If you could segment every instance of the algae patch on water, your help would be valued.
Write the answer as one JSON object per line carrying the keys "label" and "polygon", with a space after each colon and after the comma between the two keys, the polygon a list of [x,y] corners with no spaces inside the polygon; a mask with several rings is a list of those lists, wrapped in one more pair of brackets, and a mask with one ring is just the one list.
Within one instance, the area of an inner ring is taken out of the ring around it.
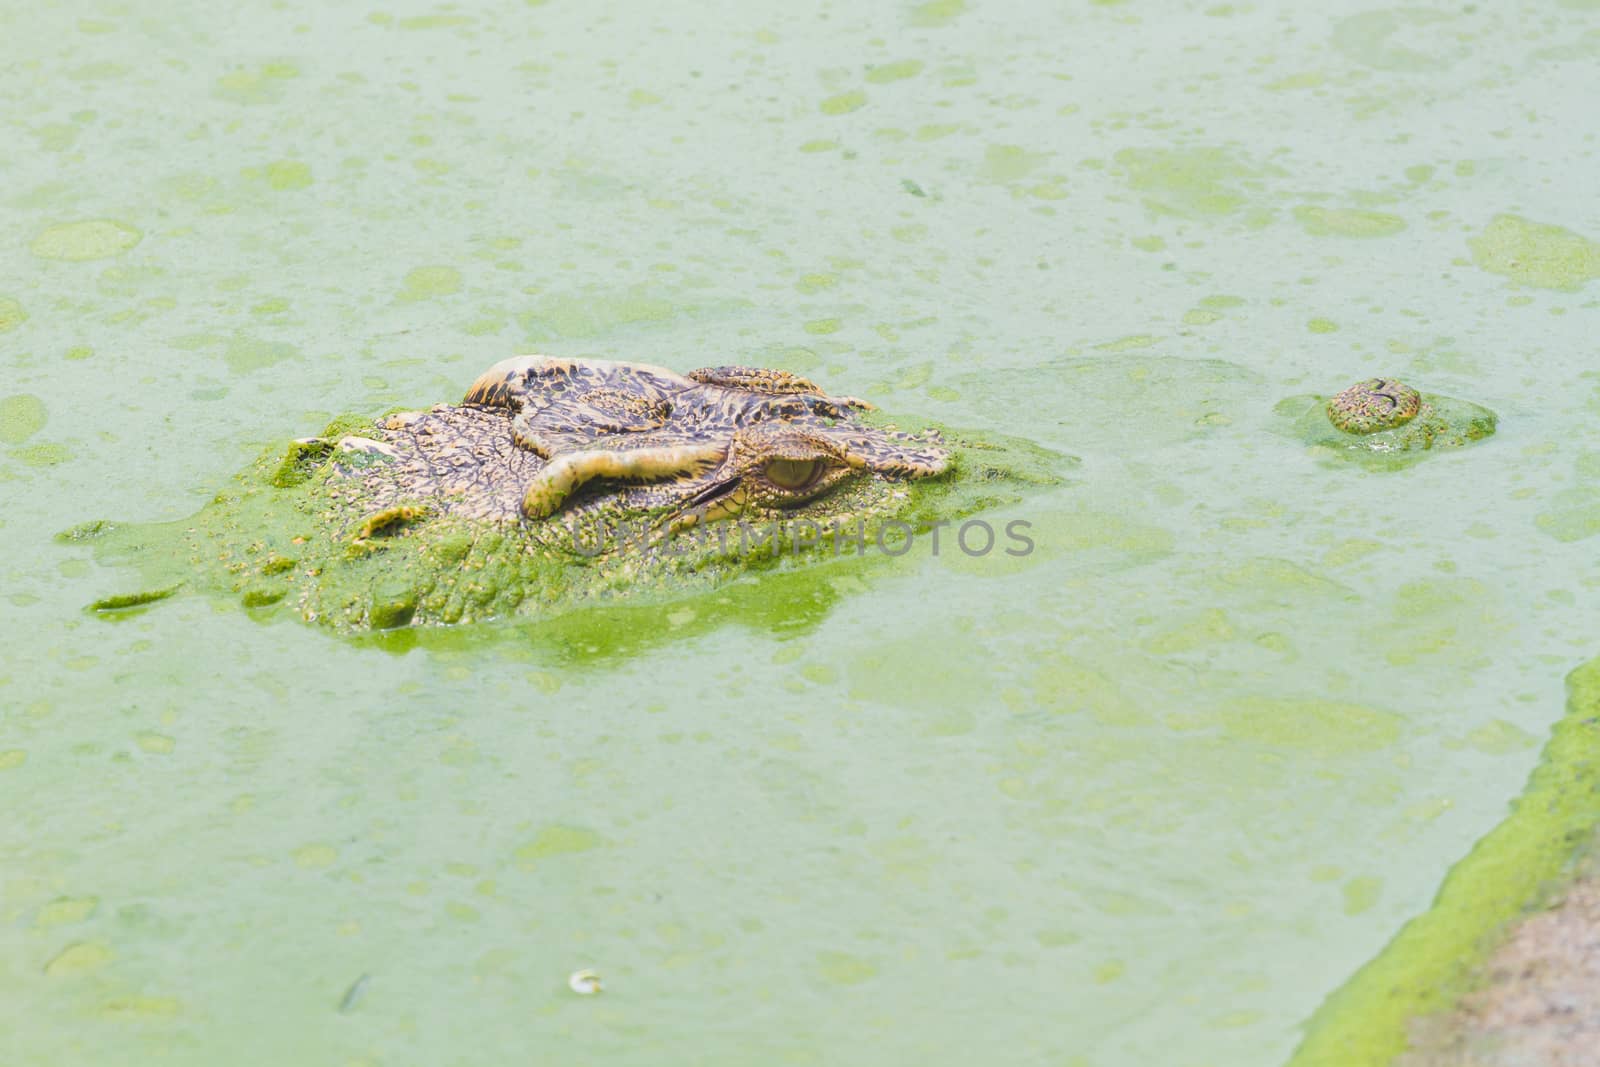
{"label": "algae patch on water", "polygon": [[30,247],[34,255],[42,259],[78,262],[114,257],[136,246],[143,238],[142,232],[131,225],[112,219],[91,219],[52,226],[36,236]]}
{"label": "algae patch on water", "polygon": [[30,394],[17,394],[0,400],[0,443],[11,445],[21,444],[44,428],[49,419],[45,404],[37,397]]}
{"label": "algae patch on water", "polygon": [[1117,152],[1111,161],[1152,214],[1204,222],[1242,214],[1247,225],[1258,228],[1270,222],[1272,208],[1258,201],[1264,194],[1266,178],[1277,173],[1274,168],[1242,162],[1230,146],[1199,146],[1182,148],[1126,148]]}
{"label": "algae patch on water", "polygon": [[1600,275],[1600,245],[1578,233],[1556,225],[1536,222],[1511,214],[1503,214],[1494,218],[1481,234],[1468,240],[1474,263],[1481,269],[1506,276],[1514,281],[1535,287],[1574,291]]}
{"label": "algae patch on water", "polygon": [[107,612],[125,610],[144,606],[161,601],[177,593],[182,588],[182,582],[167,587],[150,589],[128,594],[111,595],[97,600],[90,605],[90,610],[97,612]]}
{"label": "algae patch on water", "polygon": [[1319,237],[1378,238],[1392,236],[1406,230],[1405,220],[1395,215],[1364,210],[1344,209],[1326,209],[1311,204],[1295,208],[1293,215],[1308,235]]}
{"label": "algae patch on water", "polygon": [[28,314],[18,301],[9,297],[0,297],[0,333],[4,333],[15,329],[28,319]]}

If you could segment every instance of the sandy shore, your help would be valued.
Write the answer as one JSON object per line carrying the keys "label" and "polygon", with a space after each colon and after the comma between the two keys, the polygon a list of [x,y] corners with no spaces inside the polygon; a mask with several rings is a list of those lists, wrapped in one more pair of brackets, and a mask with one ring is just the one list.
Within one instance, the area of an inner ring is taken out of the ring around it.
{"label": "sandy shore", "polygon": [[1473,988],[1452,1011],[1415,1020],[1410,1030],[1412,1049],[1401,1056],[1396,1067],[1595,1067],[1600,1064],[1600,874],[1592,865],[1548,909],[1513,924],[1507,937],[1479,968]]}

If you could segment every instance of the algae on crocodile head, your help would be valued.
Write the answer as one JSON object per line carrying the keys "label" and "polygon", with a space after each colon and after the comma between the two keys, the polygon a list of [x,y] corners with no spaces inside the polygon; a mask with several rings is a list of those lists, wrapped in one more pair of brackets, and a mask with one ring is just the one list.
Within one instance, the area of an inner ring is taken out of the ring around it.
{"label": "algae on crocodile head", "polygon": [[[918,529],[1017,501],[1026,490],[1055,483],[1068,459],[1026,442],[938,428],[917,436],[898,433],[881,414],[811,403],[811,383],[790,377],[761,379],[797,424],[823,408],[817,445],[769,410],[757,443],[776,451],[758,457],[789,495],[773,504],[751,480],[750,464],[717,467],[718,447],[702,426],[686,434],[709,462],[678,466],[678,456],[648,452],[661,467],[613,478],[612,464],[646,453],[639,434],[603,433],[579,419],[585,447],[594,439],[633,450],[579,453],[602,473],[578,486],[561,485],[571,501],[542,517],[525,512],[525,481],[557,463],[513,439],[517,420],[490,404],[472,403],[374,419],[341,415],[320,435],[268,449],[193,517],[158,525],[83,524],[62,537],[90,542],[102,561],[136,565],[147,588],[170,590],[179,585],[229,598],[263,616],[284,612],[347,632],[530,618],[547,628],[555,617],[588,609],[680,602],[746,577],[804,570],[816,588],[835,571],[893,561]],[[607,417],[629,418],[637,411],[607,394]],[[134,606],[151,600],[136,594],[99,603]],[[744,368],[722,368],[724,381],[743,381]],[[675,400],[686,408],[699,392]]]}
{"label": "algae on crocodile head", "polygon": [[1493,436],[1498,420],[1494,412],[1473,402],[1421,392],[1391,378],[1371,378],[1355,384],[1329,398],[1305,395],[1286,398],[1274,407],[1278,433],[1304,441],[1314,453],[1327,459],[1350,461],[1372,469],[1396,471],[1443,451],[1466,447]]}

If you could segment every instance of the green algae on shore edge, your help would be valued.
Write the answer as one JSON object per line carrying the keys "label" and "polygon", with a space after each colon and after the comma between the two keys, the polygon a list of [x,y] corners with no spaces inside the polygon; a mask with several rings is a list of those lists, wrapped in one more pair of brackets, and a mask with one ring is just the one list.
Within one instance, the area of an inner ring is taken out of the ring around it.
{"label": "green algae on shore edge", "polygon": [[1507,817],[1450,870],[1430,910],[1410,921],[1378,955],[1324,1001],[1308,1023],[1306,1037],[1285,1067],[1389,1067],[1407,1048],[1407,1025],[1413,1018],[1447,1010],[1469,989],[1474,968],[1490,952],[1508,923],[1539,908],[1570,868],[1574,852],[1587,842],[1600,819],[1600,661],[1598,657],[1572,671],[1567,677],[1568,705],[1526,786]]}

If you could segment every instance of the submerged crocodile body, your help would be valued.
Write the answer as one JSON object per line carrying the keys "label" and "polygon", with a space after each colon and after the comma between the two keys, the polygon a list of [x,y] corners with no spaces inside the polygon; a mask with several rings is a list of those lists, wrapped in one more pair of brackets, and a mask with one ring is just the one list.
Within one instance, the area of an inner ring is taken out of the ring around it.
{"label": "submerged crocodile body", "polygon": [[527,356],[499,362],[471,383],[462,402],[368,419],[338,418],[323,433],[267,454],[190,520],[150,526],[85,525],[66,536],[93,538],[105,559],[140,564],[154,591],[100,602],[102,609],[126,609],[186,586],[221,592],[261,611],[292,605],[303,618],[345,629],[377,629],[551,614],[586,600],[682,595],[799,558],[814,562],[901,543],[921,526],[1017,499],[1023,487],[1053,483],[1058,456],[1026,443],[929,430],[914,435],[897,431],[858,398],[831,396],[809,380],[784,371],[735,366],[702,369],[683,375],[649,364]]}

